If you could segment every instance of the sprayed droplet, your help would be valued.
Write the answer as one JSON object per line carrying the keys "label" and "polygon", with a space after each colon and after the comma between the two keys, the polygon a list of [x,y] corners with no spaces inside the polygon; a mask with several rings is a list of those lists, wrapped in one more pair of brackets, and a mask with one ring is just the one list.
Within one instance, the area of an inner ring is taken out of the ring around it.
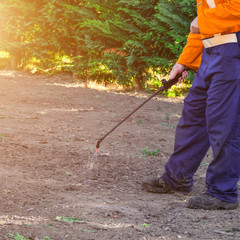
{"label": "sprayed droplet", "polygon": [[96,150],[92,157],[87,163],[86,168],[91,170],[92,168],[93,170],[94,166],[99,154],[98,149],[97,147]]}

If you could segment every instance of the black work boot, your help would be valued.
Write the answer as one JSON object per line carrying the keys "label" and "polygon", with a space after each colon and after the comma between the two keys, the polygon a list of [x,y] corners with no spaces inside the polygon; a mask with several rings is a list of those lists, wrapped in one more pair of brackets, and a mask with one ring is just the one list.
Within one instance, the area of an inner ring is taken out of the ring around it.
{"label": "black work boot", "polygon": [[187,207],[192,209],[196,209],[215,210],[230,210],[235,209],[238,207],[238,203],[233,203],[224,201],[216,198],[206,193],[192,198],[188,201]]}
{"label": "black work boot", "polygon": [[191,187],[185,188],[187,187],[174,187],[168,184],[160,177],[155,177],[157,178],[151,178],[147,180],[142,183],[142,188],[147,191],[149,192],[160,193],[170,193],[178,191],[178,192],[182,192],[187,193],[191,191]]}

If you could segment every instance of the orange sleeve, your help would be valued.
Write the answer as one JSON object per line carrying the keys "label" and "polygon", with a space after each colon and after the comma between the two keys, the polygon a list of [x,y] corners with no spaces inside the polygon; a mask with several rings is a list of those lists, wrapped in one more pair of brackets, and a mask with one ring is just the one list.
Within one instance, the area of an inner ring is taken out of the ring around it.
{"label": "orange sleeve", "polygon": [[227,0],[223,2],[225,3],[220,3],[216,5],[216,8],[208,8],[203,10],[198,16],[198,23],[201,34],[207,35],[211,35],[221,33],[227,32],[228,30],[233,29],[237,26],[240,26],[240,0]]}
{"label": "orange sleeve", "polygon": [[183,50],[183,51],[178,60],[177,63],[184,65],[196,71],[197,71],[200,66],[201,62],[202,53],[204,48],[201,38],[201,35],[199,34],[190,33],[188,37],[187,43]]}

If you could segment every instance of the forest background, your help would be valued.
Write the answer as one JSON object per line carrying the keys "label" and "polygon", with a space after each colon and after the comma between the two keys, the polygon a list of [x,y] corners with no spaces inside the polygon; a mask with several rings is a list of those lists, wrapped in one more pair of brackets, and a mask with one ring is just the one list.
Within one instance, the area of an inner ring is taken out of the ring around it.
{"label": "forest background", "polygon": [[[106,84],[116,83],[122,86],[129,87],[135,86],[139,89],[153,90],[161,85],[159,79],[168,73],[180,54],[186,42],[190,24],[196,13],[195,0],[94,0],[1,0],[0,5],[0,68],[24,69],[36,73],[42,73],[55,74],[61,72],[73,74],[77,79],[87,81],[92,80]],[[192,79],[193,73],[188,79]]]}

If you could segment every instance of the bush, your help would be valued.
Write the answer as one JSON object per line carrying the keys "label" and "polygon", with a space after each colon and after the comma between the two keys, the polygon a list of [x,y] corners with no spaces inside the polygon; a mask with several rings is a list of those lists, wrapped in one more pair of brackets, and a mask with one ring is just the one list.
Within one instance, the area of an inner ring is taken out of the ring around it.
{"label": "bush", "polygon": [[[164,0],[160,1],[154,0],[118,0],[114,1],[106,0],[91,0],[87,1],[69,0],[58,1],[54,0],[46,1],[13,0],[0,3],[1,14],[0,29],[2,33],[0,37],[0,49],[8,51],[15,60],[15,67],[24,67],[32,64],[36,69],[53,73],[65,69],[72,72],[80,78],[93,79],[107,84],[115,81],[122,85],[129,86],[136,85],[139,89],[145,88],[147,81],[160,74],[167,74],[183,49],[189,29],[189,25],[195,14],[195,0]],[[62,61],[63,56],[67,56],[69,61]]]}

